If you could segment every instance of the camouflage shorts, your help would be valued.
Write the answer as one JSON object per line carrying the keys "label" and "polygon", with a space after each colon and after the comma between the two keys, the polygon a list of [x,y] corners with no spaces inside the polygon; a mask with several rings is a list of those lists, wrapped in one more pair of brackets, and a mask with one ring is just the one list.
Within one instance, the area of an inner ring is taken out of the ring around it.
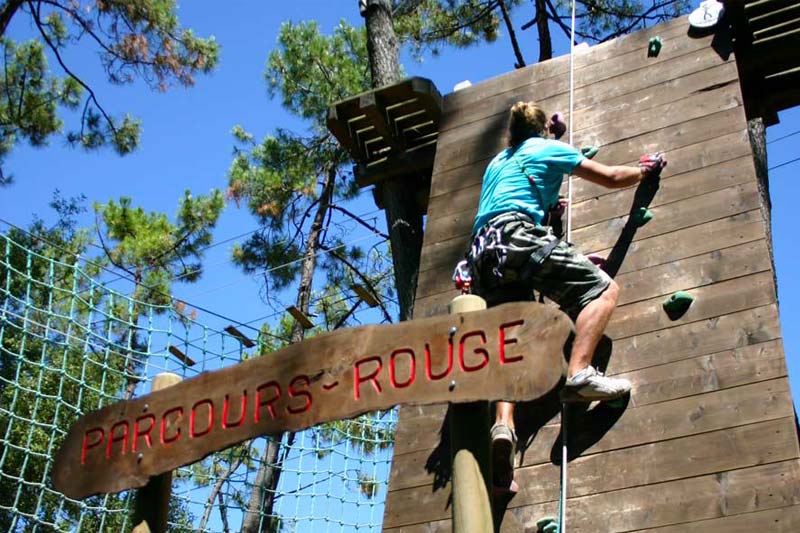
{"label": "camouflage shorts", "polygon": [[[473,292],[483,297],[489,307],[512,301],[532,300],[534,289],[559,304],[564,311],[574,318],[587,304],[600,296],[610,284],[611,278],[583,255],[577,252],[574,246],[561,240],[542,263],[536,261],[537,253],[557,239],[549,227],[535,225],[530,218],[519,213],[506,213],[493,218],[477,235],[474,244],[480,241],[481,246],[474,246],[470,258],[474,279]],[[493,246],[491,241],[499,241],[503,246]],[[472,256],[476,250],[480,252],[478,257]],[[491,238],[486,239],[487,234],[491,234]],[[488,240],[490,245],[484,246]]]}

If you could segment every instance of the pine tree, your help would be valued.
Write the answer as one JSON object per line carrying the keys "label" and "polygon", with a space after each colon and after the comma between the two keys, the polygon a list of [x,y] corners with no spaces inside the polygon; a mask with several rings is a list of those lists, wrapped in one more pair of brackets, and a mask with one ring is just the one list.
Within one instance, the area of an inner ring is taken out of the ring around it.
{"label": "pine tree", "polygon": [[[3,67],[0,78],[0,185],[9,184],[12,175],[3,172],[3,161],[16,144],[25,141],[40,147],[64,128],[59,115],[59,107],[74,109],[82,107],[80,123],[65,135],[70,143],[90,150],[110,144],[121,156],[135,149],[139,141],[140,122],[128,114],[115,118],[101,105],[92,89],[81,77],[77,67],[66,63],[65,53],[70,46],[81,41],[90,43],[95,47],[110,84],[128,84],[139,78],[155,90],[164,91],[173,83],[185,86],[193,85],[197,74],[210,72],[217,64],[219,48],[213,38],[201,38],[178,24],[176,0],[111,0],[93,1],[67,0],[6,0],[0,8],[0,45],[3,51]],[[8,37],[7,30],[12,19],[26,17],[39,32],[36,38],[18,44]],[[56,75],[49,71],[48,56],[57,63],[62,75]]]}
{"label": "pine tree", "polygon": [[[266,77],[271,95],[280,97],[285,108],[308,121],[308,130],[301,134],[281,129],[259,143],[241,127],[233,129],[237,143],[236,156],[229,172],[229,196],[238,203],[246,203],[262,228],[234,252],[234,260],[245,272],[264,274],[264,298],[267,303],[277,303],[279,291],[296,287],[295,307],[308,316],[314,310],[324,317],[318,330],[334,329],[354,322],[354,310],[361,302],[349,287],[355,283],[363,284],[384,302],[388,294],[388,266],[378,248],[367,250],[347,242],[346,224],[367,228],[371,233],[380,233],[373,222],[354,215],[342,203],[357,195],[357,187],[346,163],[347,157],[327,130],[324,119],[330,103],[368,88],[365,32],[341,23],[331,36],[323,36],[315,23],[291,24],[282,25],[278,49],[270,54]],[[261,515],[271,516],[282,465],[291,449],[295,435],[289,434],[282,452],[279,439],[270,439],[265,446],[241,531],[265,531],[271,522]],[[299,323],[284,320],[286,343],[300,343],[307,333]],[[388,308],[383,304],[381,311],[385,321],[391,320]],[[325,270],[324,280],[318,273],[321,264]]]}

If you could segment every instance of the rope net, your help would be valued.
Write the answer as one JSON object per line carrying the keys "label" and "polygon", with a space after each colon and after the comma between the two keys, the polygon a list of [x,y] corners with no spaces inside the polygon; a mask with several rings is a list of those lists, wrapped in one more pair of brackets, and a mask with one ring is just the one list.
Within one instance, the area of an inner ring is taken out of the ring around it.
{"label": "rope net", "polygon": [[[0,235],[0,531],[128,531],[132,529],[133,491],[75,501],[53,490],[50,480],[53,458],[69,428],[81,415],[113,402],[147,393],[154,375],[169,371],[186,378],[242,361],[271,349],[268,337],[259,334],[255,347],[247,350],[237,336],[203,325],[180,304],[158,306],[139,302],[97,281],[101,273],[92,262],[81,261],[53,247],[39,247],[15,234]],[[260,438],[235,446],[174,472],[169,523],[169,531],[240,531],[246,523],[255,531],[379,531],[390,466],[396,416],[393,410],[322,425],[275,440]],[[268,446],[279,448],[275,464],[265,463]],[[277,485],[262,482],[268,472],[279,472]]]}

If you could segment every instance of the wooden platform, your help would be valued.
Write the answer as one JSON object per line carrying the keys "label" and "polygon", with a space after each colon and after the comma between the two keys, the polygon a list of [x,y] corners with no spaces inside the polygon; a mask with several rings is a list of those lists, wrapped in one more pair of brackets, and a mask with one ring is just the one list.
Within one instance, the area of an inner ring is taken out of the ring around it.
{"label": "wooden platform", "polygon": [[[568,518],[570,532],[800,531],[800,451],[784,358],[773,277],[736,64],[721,36],[689,37],[685,17],[596,47],[576,57],[575,145],[600,145],[597,161],[612,164],[634,163],[642,152],[665,150],[670,162],[649,205],[656,218],[634,232],[626,223],[634,201],[634,188],[612,191],[575,179],[573,240],[586,252],[615,253],[621,262],[616,278],[621,288],[620,305],[607,331],[612,343],[608,373],[626,376],[635,384],[631,402],[624,410],[598,406],[580,416],[573,429]],[[455,294],[449,274],[466,249],[485,165],[504,145],[507,108],[520,99],[534,99],[550,111],[567,110],[569,57],[562,57],[486,81],[444,97],[415,311],[415,317],[442,314]],[[450,530],[448,456],[441,436],[445,406],[402,408],[384,520],[385,531],[412,533]],[[523,446],[518,474],[521,491],[509,502],[503,525],[506,531],[535,531],[535,520],[556,514],[559,480],[559,424],[556,398],[518,407],[518,426]],[[690,292],[697,298],[686,315],[673,321],[662,311],[661,302],[677,289]],[[665,43],[658,58],[647,58],[647,41],[658,34]]]}
{"label": "wooden platform", "polygon": [[800,104],[800,4],[795,0],[724,0],[733,32],[735,48],[739,64],[747,118],[764,117],[767,124],[777,123],[777,112]]}
{"label": "wooden platform", "polygon": [[435,151],[442,106],[442,98],[434,84],[426,78],[414,77],[397,84],[366,92],[334,104],[329,109],[327,121],[328,128],[356,162],[355,175],[358,184],[362,187],[390,178],[422,172],[430,173]]}

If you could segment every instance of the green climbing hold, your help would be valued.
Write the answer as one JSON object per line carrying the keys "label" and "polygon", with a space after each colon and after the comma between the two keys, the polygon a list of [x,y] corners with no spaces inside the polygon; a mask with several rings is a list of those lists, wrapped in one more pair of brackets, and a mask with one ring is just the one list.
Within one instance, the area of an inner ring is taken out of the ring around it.
{"label": "green climbing hold", "polygon": [[659,54],[663,44],[659,36],[655,36],[657,37],[653,37],[649,40],[648,53],[648,57],[657,57]]}
{"label": "green climbing hold", "polygon": [[677,291],[664,301],[662,305],[666,312],[682,312],[688,309],[688,308],[694,300],[693,296],[687,292],[683,291]]}
{"label": "green climbing hold", "polygon": [[540,533],[544,532],[547,527],[554,525],[557,529],[558,525],[555,518],[547,516],[536,521],[537,532]]}
{"label": "green climbing hold", "polygon": [[542,529],[542,533],[558,533],[559,531],[559,527],[558,523],[554,522],[553,522],[546,526]]}
{"label": "green climbing hold", "polygon": [[652,212],[648,209],[644,207],[639,207],[633,214],[633,220],[637,226],[642,226],[648,223],[654,216]]}
{"label": "green climbing hold", "polygon": [[620,409],[618,408],[624,408],[626,404],[626,400],[623,398],[619,398],[615,399],[606,402],[609,407]]}
{"label": "green climbing hold", "polygon": [[589,146],[585,147],[582,147],[581,150],[582,155],[588,159],[592,159],[596,156],[599,151],[599,148],[595,146]]}

